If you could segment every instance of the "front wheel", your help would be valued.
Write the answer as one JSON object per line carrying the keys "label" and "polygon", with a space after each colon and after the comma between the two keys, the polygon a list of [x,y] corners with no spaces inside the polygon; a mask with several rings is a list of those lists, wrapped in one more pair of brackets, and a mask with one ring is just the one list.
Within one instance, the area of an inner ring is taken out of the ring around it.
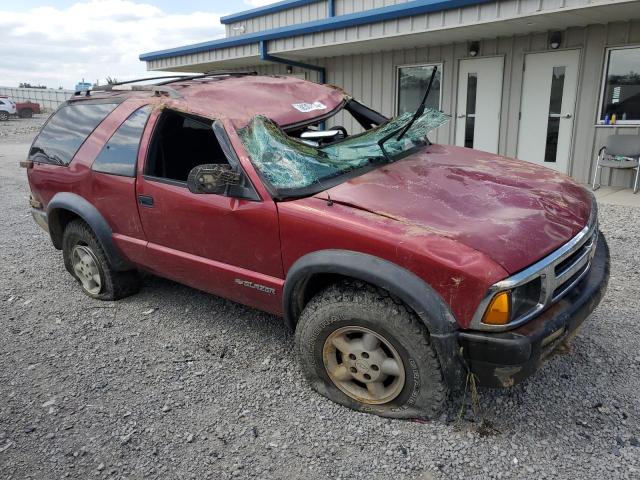
{"label": "front wheel", "polygon": [[9,113],[5,111],[0,111],[0,121],[7,121],[9,118]]}
{"label": "front wheel", "polygon": [[432,418],[440,412],[447,398],[447,389],[442,377],[439,361],[429,341],[428,332],[418,317],[404,305],[391,297],[386,291],[356,282],[343,282],[330,287],[312,299],[303,312],[296,330],[296,347],[304,375],[315,390],[332,400],[353,409],[393,418]]}
{"label": "front wheel", "polygon": [[33,112],[31,109],[28,108],[20,110],[19,115],[22,118],[32,118],[33,114]]}
{"label": "front wheel", "polygon": [[138,273],[134,270],[121,272],[113,270],[110,265],[99,241],[89,226],[83,221],[78,219],[71,222],[65,228],[63,235],[63,255],[65,267],[70,274],[80,283],[84,293],[93,298],[104,300],[116,300],[136,293],[140,288],[141,282]]}

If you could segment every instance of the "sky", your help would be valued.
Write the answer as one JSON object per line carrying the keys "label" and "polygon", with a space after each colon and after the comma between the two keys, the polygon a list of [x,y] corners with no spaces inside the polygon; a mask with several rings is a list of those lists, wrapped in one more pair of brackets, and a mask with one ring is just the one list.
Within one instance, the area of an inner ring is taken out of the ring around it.
{"label": "sky", "polygon": [[218,20],[222,16],[275,2],[272,0],[66,0],[0,0],[0,29],[3,33],[0,43],[0,86],[17,86],[21,83],[42,84],[52,88],[61,87],[71,89],[81,80],[104,83],[107,77],[123,80],[153,75],[138,58],[141,53],[206,41],[224,36],[224,29]]}

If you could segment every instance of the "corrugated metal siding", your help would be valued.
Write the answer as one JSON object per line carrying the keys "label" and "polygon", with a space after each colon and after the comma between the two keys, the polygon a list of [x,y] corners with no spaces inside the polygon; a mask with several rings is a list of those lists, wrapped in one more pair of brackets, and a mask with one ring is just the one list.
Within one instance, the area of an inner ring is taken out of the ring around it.
{"label": "corrugated metal siding", "polygon": [[[275,52],[285,50],[377,38],[382,38],[392,35],[418,33],[436,29],[443,29],[526,16],[537,15],[554,11],[614,3],[624,3],[629,0],[498,0],[493,2],[452,9],[377,23],[282,39],[272,42],[271,50]],[[315,3],[257,17],[226,25],[226,35],[230,37],[326,18],[328,6],[326,1]],[[406,3],[410,0],[335,0],[335,10],[337,16],[398,4]]]}
{"label": "corrugated metal siding", "polygon": [[[314,3],[261,16],[225,25],[226,36],[231,37],[248,33],[252,33],[295,24],[305,23],[310,21],[322,19],[327,17],[328,5],[325,0],[320,2]],[[241,30],[244,25],[244,31]]]}
{"label": "corrugated metal siding", "polygon": [[[318,33],[314,33],[269,41],[269,52],[279,53],[297,49],[310,48],[345,43],[388,38],[394,36],[457,28],[491,22],[543,14],[562,8],[586,7],[611,3],[625,3],[629,0],[610,0],[606,3],[602,0],[499,0],[499,1],[430,13],[376,23],[339,29]],[[363,3],[372,0],[350,1],[350,6],[359,8]]]}
{"label": "corrugated metal siding", "polygon": [[[476,22],[519,15],[533,14],[556,9],[586,6],[596,2],[589,0],[497,0],[496,2],[471,6],[460,9],[452,9],[427,15],[393,21],[386,27],[393,29],[394,25],[398,25],[401,31],[408,31],[405,27],[415,23],[418,28],[425,25],[433,25],[444,26],[451,23],[466,23],[470,21]],[[326,0],[316,3],[267,14],[225,25],[227,37],[255,32],[327,18],[328,6]],[[411,0],[335,0],[334,7],[336,16],[365,11],[383,7],[406,3]],[[244,26],[244,32],[240,28]]]}
{"label": "corrugated metal siding", "polygon": [[405,3],[410,0],[335,0],[335,15],[342,15],[362,11],[398,4]]}
{"label": "corrugated metal siding", "polygon": [[[503,16],[508,11],[528,12],[571,7],[592,3],[590,0],[500,0],[489,5],[480,5],[476,7],[471,7],[479,11],[481,10],[486,11],[502,11]],[[340,15],[363,11],[376,8],[405,3],[411,0],[335,0],[335,9],[336,15]]]}
{"label": "corrugated metal siding", "polygon": [[[456,112],[456,92],[459,60],[467,57],[468,44],[456,44],[409,49],[309,60],[309,62],[327,67],[327,81],[343,88],[357,99],[388,116],[394,115],[396,107],[396,79],[398,66],[425,63],[442,63],[443,69],[442,111],[449,114]],[[579,181],[590,182],[597,151],[608,135],[615,133],[626,134],[640,134],[640,126],[595,127],[606,47],[640,43],[640,20],[604,25],[593,25],[583,28],[572,28],[563,32],[561,49],[581,49],[580,71],[572,146],[572,162],[569,173]],[[527,53],[548,51],[549,32],[484,40],[480,44],[481,56],[505,56],[499,149],[500,154],[516,157],[524,58]],[[621,186],[631,186],[632,177],[629,171],[604,172],[603,183]],[[433,134],[431,140],[442,143],[455,143],[453,120]],[[351,132],[357,132],[359,127],[349,119],[338,115],[331,124],[342,124]],[[285,74],[286,67],[281,65],[258,66],[260,73]],[[317,80],[316,72],[307,72],[307,79]],[[303,71],[295,68],[294,73]]]}
{"label": "corrugated metal siding", "polygon": [[195,66],[202,64],[238,59],[243,59],[249,57],[255,57],[259,56],[259,47],[258,43],[239,46],[186,55],[180,55],[172,57],[149,61],[147,63],[147,70],[169,70],[176,67]]}

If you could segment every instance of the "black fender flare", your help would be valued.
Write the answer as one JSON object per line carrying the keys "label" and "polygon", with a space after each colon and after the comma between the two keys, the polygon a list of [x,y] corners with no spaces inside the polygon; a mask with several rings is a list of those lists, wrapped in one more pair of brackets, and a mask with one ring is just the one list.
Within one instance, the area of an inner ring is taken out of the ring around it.
{"label": "black fender flare", "polygon": [[408,270],[391,262],[371,255],[353,251],[332,249],[313,252],[298,259],[287,272],[283,294],[283,310],[286,324],[293,329],[301,312],[299,300],[304,293],[308,280],[316,274],[335,274],[363,281],[386,290],[401,300],[416,313],[429,331],[432,344],[439,358],[445,379],[450,388],[457,389],[465,378],[466,370],[464,360],[461,355],[458,340],[458,324],[451,310],[438,293],[423,280]]}
{"label": "black fender flare", "polygon": [[107,257],[112,268],[118,271],[125,271],[134,268],[124,257],[113,241],[112,232],[111,228],[107,222],[97,209],[91,203],[81,196],[70,192],[58,192],[50,201],[47,206],[47,219],[50,234],[53,245],[58,249],[62,249],[62,237],[63,233],[59,220],[59,214],[64,211],[72,212],[86,222],[93,231],[101,245]]}

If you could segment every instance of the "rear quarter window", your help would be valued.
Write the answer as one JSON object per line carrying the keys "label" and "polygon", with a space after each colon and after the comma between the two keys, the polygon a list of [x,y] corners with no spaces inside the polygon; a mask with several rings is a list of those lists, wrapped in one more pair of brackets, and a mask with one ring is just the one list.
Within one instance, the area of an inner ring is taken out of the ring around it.
{"label": "rear quarter window", "polygon": [[110,138],[96,158],[92,166],[93,170],[98,172],[124,176],[134,177],[137,157],[140,143],[140,140],[152,108],[149,104],[136,110],[129,116]]}
{"label": "rear quarter window", "polygon": [[99,104],[73,104],[63,106],[56,111],[45,125],[34,142],[29,153],[29,160],[36,162],[68,165],[71,161],[82,144],[104,118],[115,109],[118,103],[101,103]]}

